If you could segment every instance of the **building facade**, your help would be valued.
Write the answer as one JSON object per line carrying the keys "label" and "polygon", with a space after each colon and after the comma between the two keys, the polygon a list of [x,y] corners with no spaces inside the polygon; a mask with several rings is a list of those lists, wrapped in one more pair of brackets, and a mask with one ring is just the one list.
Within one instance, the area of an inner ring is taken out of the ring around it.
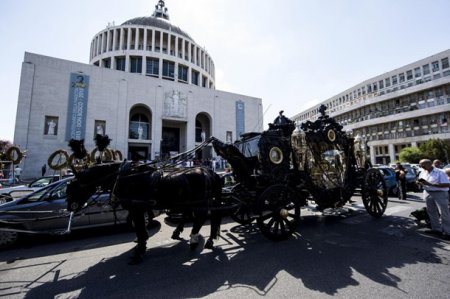
{"label": "building facade", "polygon": [[344,126],[344,130],[352,132],[353,136],[361,136],[370,149],[370,156],[372,164],[388,164],[399,159],[399,152],[406,147],[416,147],[430,139],[450,140],[449,120],[450,116],[450,68],[449,64],[450,50],[447,50],[367,80],[307,110],[295,115],[292,119],[299,123],[309,120],[315,120],[319,115],[319,107],[323,104],[327,106],[329,115]]}
{"label": "building facade", "polygon": [[[215,89],[214,62],[206,50],[198,46],[190,36],[178,27],[171,24],[164,1],[159,1],[152,16],[132,19],[118,26],[109,26],[94,36],[91,44],[90,65],[26,52],[22,66],[14,139],[14,143],[27,151],[22,167],[23,171],[22,178],[40,176],[41,168],[46,163],[50,154],[59,149],[69,150],[67,144],[70,139],[84,139],[86,148],[92,151],[95,147],[94,138],[96,134],[107,135],[111,138],[111,148],[121,151],[126,158],[131,158],[131,153],[136,153],[148,160],[159,159],[191,149],[200,144],[206,137],[213,136],[231,143],[246,131],[263,131],[262,99]],[[208,159],[214,156],[212,148],[208,147],[198,154],[200,159]]]}

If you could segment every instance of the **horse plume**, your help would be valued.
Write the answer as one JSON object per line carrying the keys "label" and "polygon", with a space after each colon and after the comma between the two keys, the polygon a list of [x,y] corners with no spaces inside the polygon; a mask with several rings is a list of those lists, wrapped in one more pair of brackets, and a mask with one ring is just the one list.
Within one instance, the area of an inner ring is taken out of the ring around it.
{"label": "horse plume", "polygon": [[94,139],[97,147],[99,151],[104,151],[109,145],[111,140],[108,135],[105,135],[103,136],[99,134],[97,134]]}
{"label": "horse plume", "polygon": [[83,140],[79,140],[71,139],[69,142],[68,146],[70,147],[74,154],[74,157],[78,159],[82,159],[87,156],[87,152],[84,146],[84,138]]}

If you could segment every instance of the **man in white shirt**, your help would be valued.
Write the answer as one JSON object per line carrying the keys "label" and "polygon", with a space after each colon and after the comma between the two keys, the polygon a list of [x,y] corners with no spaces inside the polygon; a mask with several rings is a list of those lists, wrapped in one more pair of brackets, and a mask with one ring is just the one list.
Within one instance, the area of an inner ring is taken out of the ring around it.
{"label": "man in white shirt", "polygon": [[449,196],[448,192],[450,185],[449,179],[445,172],[433,166],[432,161],[428,159],[424,159],[419,162],[419,165],[425,170],[420,173],[418,183],[423,185],[424,192],[423,194],[425,202],[426,200],[427,211],[430,218],[432,233],[442,236],[443,239],[450,240],[450,211],[448,205],[448,200]]}

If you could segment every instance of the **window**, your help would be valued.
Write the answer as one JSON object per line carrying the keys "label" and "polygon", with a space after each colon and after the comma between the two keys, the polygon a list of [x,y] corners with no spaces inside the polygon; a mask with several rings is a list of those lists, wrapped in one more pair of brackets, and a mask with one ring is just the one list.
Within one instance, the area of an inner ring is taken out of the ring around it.
{"label": "window", "polygon": [[396,76],[392,76],[392,85],[396,85],[397,83],[397,76],[395,75]]}
{"label": "window", "polygon": [[155,76],[159,76],[159,59],[155,58],[147,58],[146,65],[146,75]]}
{"label": "window", "polygon": [[196,123],[195,134],[195,141],[198,142],[203,142],[204,140],[202,138],[202,132],[204,132],[201,122],[198,120],[196,120],[195,125]]}
{"label": "window", "polygon": [[94,138],[97,134],[98,135],[104,136],[105,134],[106,125],[106,121],[102,120],[95,120],[94,127]]}
{"label": "window", "polygon": [[179,81],[188,82],[188,67],[183,65],[179,65],[178,68],[178,79]]}
{"label": "window", "polygon": [[424,76],[425,75],[426,75],[430,73],[430,71],[429,64],[424,65],[422,67]]}
{"label": "window", "polygon": [[136,139],[149,140],[150,124],[148,117],[143,114],[139,113],[133,115],[130,120],[129,127],[129,138],[132,139]]}
{"label": "window", "polygon": [[44,135],[54,136],[57,135],[58,131],[58,117],[52,116],[45,116],[44,133]]}
{"label": "window", "polygon": [[165,60],[163,60],[163,67],[162,76],[168,78],[174,78],[174,70],[175,66],[174,62]]}
{"label": "window", "polygon": [[420,67],[418,67],[414,69],[415,76],[416,78],[421,76],[421,74]]}
{"label": "window", "polygon": [[199,85],[199,72],[198,72],[194,70],[192,70],[191,77],[192,82],[191,83],[195,85]]}
{"label": "window", "polygon": [[445,58],[441,60],[442,68],[442,69],[446,69],[449,68],[449,62],[448,58]]}
{"label": "window", "polygon": [[115,58],[116,62],[116,70],[126,71],[125,70],[125,57],[117,57]]}
{"label": "window", "polygon": [[202,87],[207,87],[207,77],[203,76],[202,77]]}
{"label": "window", "polygon": [[402,74],[399,74],[399,82],[404,82],[405,81],[405,77],[404,73],[400,73]]}
{"label": "window", "polygon": [[386,78],[385,81],[385,86],[388,87],[391,85],[390,82],[390,78]]}
{"label": "window", "polygon": [[434,61],[433,63],[432,61],[432,71],[434,72],[439,71],[439,63],[438,61]]}
{"label": "window", "polygon": [[412,72],[410,69],[409,71],[407,71],[406,76],[407,78],[405,79],[410,80],[414,77],[413,76]]}
{"label": "window", "polygon": [[104,59],[102,62],[104,68],[110,68],[111,66],[111,59]]}
{"label": "window", "polygon": [[379,83],[379,88],[382,89],[384,88],[384,84],[383,80],[380,80]]}
{"label": "window", "polygon": [[133,73],[142,73],[142,57],[130,57],[130,72]]}

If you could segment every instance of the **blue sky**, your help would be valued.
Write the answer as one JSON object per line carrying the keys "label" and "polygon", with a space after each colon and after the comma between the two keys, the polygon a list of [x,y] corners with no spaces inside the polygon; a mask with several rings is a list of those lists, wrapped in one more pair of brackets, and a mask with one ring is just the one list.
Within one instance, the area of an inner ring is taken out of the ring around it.
{"label": "blue sky", "polygon": [[[264,124],[271,122],[277,115],[279,110],[284,110],[286,116],[292,116],[365,80],[450,48],[450,1],[446,0],[277,0],[166,0],[171,22],[189,33],[196,42],[207,50],[216,64],[216,89],[263,98]],[[92,37],[112,22],[118,25],[134,17],[151,15],[158,0],[82,0],[72,1],[50,0],[0,0],[0,48],[2,60],[0,71],[1,103],[0,139],[13,140],[22,61],[25,51],[84,63],[88,63],[89,48]]]}

